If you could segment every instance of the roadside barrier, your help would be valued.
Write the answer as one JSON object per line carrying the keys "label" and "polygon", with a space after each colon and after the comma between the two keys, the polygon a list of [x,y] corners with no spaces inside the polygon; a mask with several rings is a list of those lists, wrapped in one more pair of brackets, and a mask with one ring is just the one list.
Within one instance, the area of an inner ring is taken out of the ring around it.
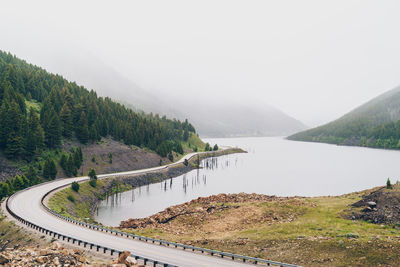
{"label": "roadside barrier", "polygon": [[[119,255],[123,252],[116,249],[106,247],[96,244],[88,242],[65,235],[52,231],[30,222],[24,219],[13,212],[9,207],[9,198],[7,198],[6,203],[6,209],[10,215],[23,224],[31,228],[56,239],[65,241],[70,242],[79,246],[83,245],[84,248],[94,249],[98,252],[102,251],[104,253],[110,252],[111,257],[114,253]],[[142,261],[144,265],[148,264],[152,264],[154,267],[158,266],[169,267],[178,267],[178,266],[166,263],[145,257],[144,257],[131,253],[131,257],[132,257],[139,261]]]}
{"label": "roadside barrier", "polygon": [[179,248],[185,250],[189,250],[194,252],[207,253],[212,256],[218,256],[222,258],[228,258],[234,260],[238,260],[255,264],[264,264],[268,266],[293,267],[301,267],[296,265],[278,262],[259,258],[251,257],[225,252],[209,249],[172,242],[167,241],[158,239],[150,238],[143,236],[128,233],[111,229],[98,225],[88,223],[73,219],[62,215],[57,213],[49,208],[44,204],[44,200],[49,194],[66,186],[67,185],[63,185],[53,189],[45,194],[41,199],[41,203],[45,210],[57,217],[64,220],[77,225],[89,228],[90,229],[112,234],[119,236],[138,240],[155,244],[163,245],[169,247]]}

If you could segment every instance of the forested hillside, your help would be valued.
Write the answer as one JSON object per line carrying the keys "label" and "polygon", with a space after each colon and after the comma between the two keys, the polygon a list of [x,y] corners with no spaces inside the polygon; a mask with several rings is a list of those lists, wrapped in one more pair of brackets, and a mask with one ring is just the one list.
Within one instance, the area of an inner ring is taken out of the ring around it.
{"label": "forested hillside", "polygon": [[83,87],[66,80],[61,76],[52,74],[39,67],[30,64],[8,53],[0,51],[0,153],[19,166],[25,174],[11,179],[0,186],[0,195],[3,196],[29,185],[36,183],[43,177],[48,178],[54,178],[61,157],[64,167],[73,164],[66,173],[73,175],[82,162],[82,153],[80,147],[70,151],[71,162],[68,163],[67,155],[60,150],[61,145],[67,140],[78,140],[82,145],[98,141],[103,137],[110,137],[127,145],[148,148],[163,157],[169,156],[173,151],[183,155],[183,144],[195,133],[195,129],[187,120],[183,122],[153,115],[136,112],[108,98],[98,97],[94,91],[89,91]]}
{"label": "forested hillside", "polygon": [[335,144],[365,146],[369,147],[382,148],[400,149],[400,87],[391,90],[375,98],[335,121],[322,126],[292,135],[288,139],[292,140],[303,141],[322,142]]}

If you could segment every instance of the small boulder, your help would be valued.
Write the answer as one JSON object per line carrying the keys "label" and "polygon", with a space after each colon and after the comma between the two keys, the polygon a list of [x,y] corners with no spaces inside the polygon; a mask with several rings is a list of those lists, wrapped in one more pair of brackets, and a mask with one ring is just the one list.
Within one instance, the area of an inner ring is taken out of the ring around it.
{"label": "small boulder", "polygon": [[41,249],[39,253],[40,256],[45,256],[49,255],[53,253],[51,250],[45,249]]}
{"label": "small boulder", "polygon": [[125,264],[128,266],[133,266],[137,264],[137,260],[130,256],[128,256],[125,261]]}
{"label": "small boulder", "polygon": [[52,247],[53,250],[61,250],[63,248],[61,244],[58,242],[53,242]]}
{"label": "small boulder", "polygon": [[57,257],[56,256],[53,260],[53,264],[58,265],[60,265],[59,258]]}
{"label": "small boulder", "polygon": [[4,264],[9,262],[11,260],[9,258],[3,255],[0,255],[0,264]]}
{"label": "small boulder", "polygon": [[125,251],[121,253],[118,258],[117,263],[118,264],[125,264],[125,262],[127,258],[128,257],[132,254],[128,251]]}
{"label": "small boulder", "polygon": [[48,257],[46,256],[39,256],[36,260],[39,264],[43,264],[48,262]]}

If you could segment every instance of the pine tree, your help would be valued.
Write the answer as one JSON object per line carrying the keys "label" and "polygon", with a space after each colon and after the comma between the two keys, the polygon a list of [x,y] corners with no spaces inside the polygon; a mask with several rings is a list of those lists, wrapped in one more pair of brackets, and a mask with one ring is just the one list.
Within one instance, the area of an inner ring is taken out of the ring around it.
{"label": "pine tree", "polygon": [[68,138],[72,136],[73,126],[72,119],[72,115],[71,110],[66,102],[64,104],[60,112],[60,118],[62,125],[62,135]]}
{"label": "pine tree", "polygon": [[89,136],[88,126],[88,122],[85,113],[82,111],[80,118],[78,122],[77,129],[77,133],[76,131],[77,136],[81,143],[86,144],[87,144]]}
{"label": "pine tree", "polygon": [[26,153],[28,157],[29,158],[33,157],[36,151],[42,148],[44,144],[44,132],[40,124],[39,118],[37,112],[32,109],[31,108],[29,115],[25,146]]}
{"label": "pine tree", "polygon": [[1,124],[0,131],[0,147],[4,149],[7,143],[8,135],[10,133],[11,129],[11,124],[10,115],[8,111],[10,110],[10,103],[9,103],[7,98],[3,98],[2,104],[0,108],[0,126]]}
{"label": "pine tree", "polygon": [[51,107],[50,111],[50,115],[47,122],[44,127],[45,133],[45,141],[47,146],[51,148],[56,146],[60,144],[61,142],[61,125],[58,117],[54,110]]}
{"label": "pine tree", "polygon": [[11,124],[10,130],[7,135],[5,153],[8,158],[13,158],[20,157],[24,152],[24,131],[23,125],[25,125],[25,117],[24,117],[15,101],[12,101],[11,104],[8,116]]}
{"label": "pine tree", "polygon": [[83,157],[82,148],[80,147],[78,147],[78,149],[77,153],[79,157],[80,162],[80,166],[83,162]]}
{"label": "pine tree", "polygon": [[25,188],[24,181],[21,176],[17,175],[18,176],[14,177],[13,181],[14,189],[16,190],[20,190]]}
{"label": "pine tree", "polygon": [[9,196],[11,192],[10,191],[8,183],[1,183],[0,186],[0,199],[5,198],[3,197]]}
{"label": "pine tree", "polygon": [[76,169],[79,169],[82,163],[81,156],[78,148],[76,149],[75,150],[73,154],[74,165]]}
{"label": "pine tree", "polygon": [[7,142],[6,148],[4,152],[5,152],[6,157],[10,159],[19,157],[20,156],[24,153],[24,148],[23,150],[24,145],[24,141],[23,137],[18,135],[14,132],[11,132],[9,135]]}
{"label": "pine tree", "polygon": [[38,183],[39,182],[39,178],[37,174],[37,171],[31,164],[28,169],[28,171],[26,175],[30,182],[30,185],[34,185]]}
{"label": "pine tree", "polygon": [[65,153],[62,153],[60,160],[60,165],[65,172],[67,169],[67,159],[68,161],[67,156]]}
{"label": "pine tree", "polygon": [[44,165],[43,170],[43,177],[47,179],[55,179],[56,177],[57,172],[57,168],[55,162],[53,160],[49,159],[47,159]]}
{"label": "pine tree", "polygon": [[77,167],[76,167],[74,159],[72,154],[70,154],[67,161],[67,175],[70,176],[76,176],[77,174]]}
{"label": "pine tree", "polygon": [[89,138],[90,140],[95,141],[99,141],[100,139],[100,135],[99,135],[97,130],[94,124],[90,127]]}
{"label": "pine tree", "polygon": [[186,128],[184,131],[183,138],[184,141],[188,141],[189,137],[189,132]]}

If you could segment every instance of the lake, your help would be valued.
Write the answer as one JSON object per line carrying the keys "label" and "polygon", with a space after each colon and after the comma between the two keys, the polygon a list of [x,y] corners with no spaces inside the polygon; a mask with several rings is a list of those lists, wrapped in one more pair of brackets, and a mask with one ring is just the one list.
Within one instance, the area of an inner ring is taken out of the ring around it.
{"label": "lake", "polygon": [[297,142],[275,137],[261,137],[257,138],[236,138],[204,139],[212,145],[239,147],[245,149],[248,153],[223,156],[202,161],[203,168],[199,170],[194,170],[184,175],[155,184],[145,186],[112,196],[105,200],[100,202],[96,220],[106,225],[118,226],[121,220],[145,217],[161,211],[170,206],[183,203],[199,197],[222,193],[257,193],[281,196],[307,196],[338,195],[366,189],[385,184],[389,176],[393,184],[397,179],[400,172],[400,151],[395,151],[365,148],[341,146],[317,143]]}

